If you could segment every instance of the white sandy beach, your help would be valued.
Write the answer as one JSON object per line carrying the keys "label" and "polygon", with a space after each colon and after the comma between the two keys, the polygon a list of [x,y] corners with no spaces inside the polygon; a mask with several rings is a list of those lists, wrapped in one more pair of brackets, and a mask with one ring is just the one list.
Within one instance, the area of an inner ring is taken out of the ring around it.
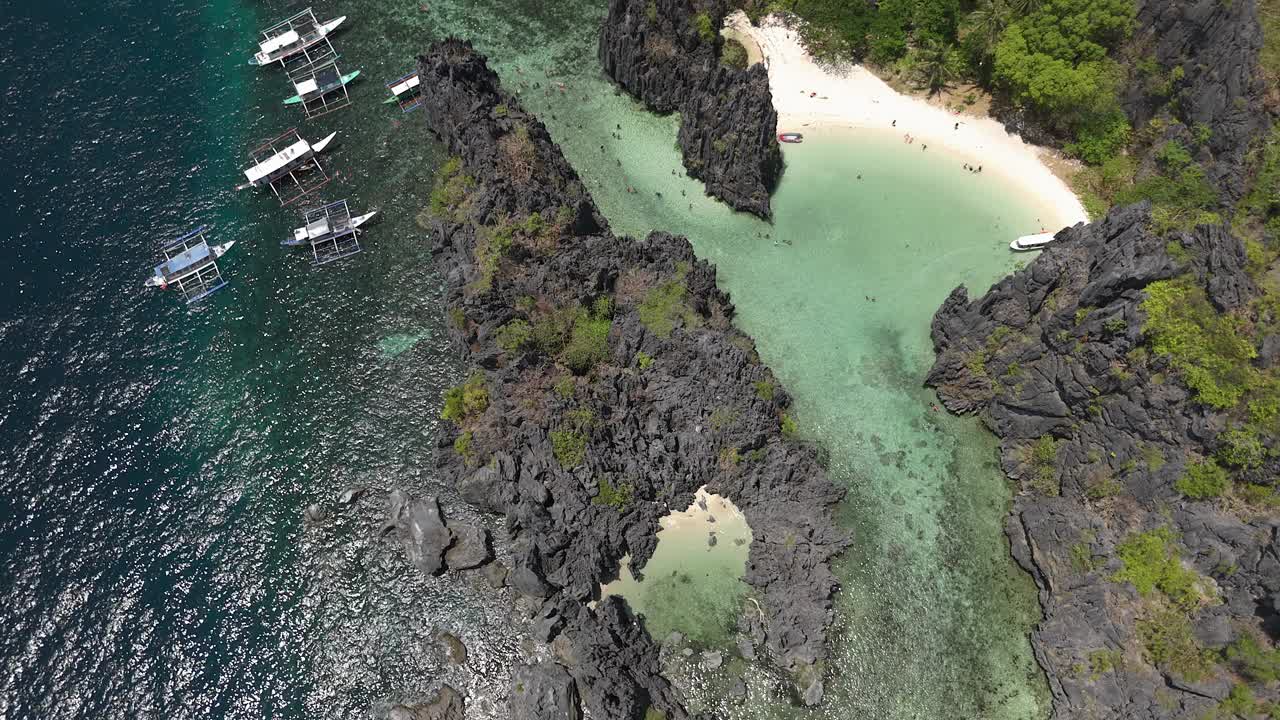
{"label": "white sandy beach", "polygon": [[1043,210],[1044,228],[1050,232],[1088,219],[1085,210],[1070,188],[1046,166],[1041,157],[1053,151],[1026,143],[994,119],[951,113],[922,99],[900,94],[861,65],[837,72],[818,65],[801,46],[796,34],[769,16],[756,28],[740,10],[725,21],[727,28],[755,43],[767,66],[774,104],[779,116],[778,132],[804,132],[805,128],[837,128],[891,130],[899,142],[909,133],[916,147],[928,146],[928,152],[947,152],[957,163],[983,167],[982,175],[995,174],[1026,190]]}

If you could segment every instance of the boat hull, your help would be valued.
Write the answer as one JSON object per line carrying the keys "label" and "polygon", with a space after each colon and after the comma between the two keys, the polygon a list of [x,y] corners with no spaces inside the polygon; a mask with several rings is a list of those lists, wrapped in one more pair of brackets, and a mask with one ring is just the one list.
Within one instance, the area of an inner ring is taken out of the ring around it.
{"label": "boat hull", "polygon": [[[356,70],[342,76],[340,83],[325,88],[315,94],[315,97],[320,97],[343,87],[360,76],[360,70]],[[298,104],[304,101],[300,95],[295,95],[283,101],[283,104],[288,105]]]}

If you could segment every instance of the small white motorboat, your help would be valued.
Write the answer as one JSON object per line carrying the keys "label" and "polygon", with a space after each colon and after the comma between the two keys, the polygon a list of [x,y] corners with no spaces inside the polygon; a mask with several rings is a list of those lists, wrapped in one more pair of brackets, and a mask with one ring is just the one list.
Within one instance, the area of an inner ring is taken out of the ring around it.
{"label": "small white motorboat", "polygon": [[1054,240],[1056,233],[1045,232],[1037,234],[1022,236],[1016,239],[1010,243],[1011,250],[1018,252],[1022,252],[1042,249]]}

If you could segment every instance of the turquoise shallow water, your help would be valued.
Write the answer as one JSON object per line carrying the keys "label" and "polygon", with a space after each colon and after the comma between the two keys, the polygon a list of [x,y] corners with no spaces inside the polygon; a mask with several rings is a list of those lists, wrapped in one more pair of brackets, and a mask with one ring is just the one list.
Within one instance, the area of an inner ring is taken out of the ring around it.
{"label": "turquoise shallow water", "polygon": [[[811,714],[840,718],[1031,717],[1044,710],[1025,635],[1034,614],[1034,595],[1008,559],[999,528],[1009,493],[993,463],[993,445],[975,423],[934,414],[920,382],[929,361],[928,317],[955,283],[982,288],[1012,264],[1004,245],[1034,214],[1012,189],[876,135],[810,134],[804,146],[790,146],[773,227],[727,211],[682,174],[674,147],[675,119],[647,115],[600,77],[593,52],[601,2],[495,2],[356,0],[316,3],[317,13],[350,15],[338,48],[366,78],[352,87],[357,106],[309,125],[278,104],[288,94],[281,76],[242,64],[256,26],[299,6],[283,2],[118,0],[94,7],[63,2],[9,5],[0,17],[0,67],[9,79],[0,119],[15,141],[0,145],[3,187],[14,221],[3,238],[0,293],[0,538],[0,656],[12,671],[0,677],[0,717],[344,718],[378,716],[389,699],[418,697],[445,679],[471,693],[473,717],[501,716],[491,700],[519,643],[484,589],[418,578],[394,549],[373,539],[387,488],[438,489],[429,469],[439,395],[461,372],[444,338],[438,283],[413,215],[423,203],[440,150],[423,139],[422,119],[381,105],[381,81],[403,73],[418,48],[448,32],[472,37],[560,141],[617,230],[636,234],[658,227],[687,234],[736,298],[740,322],[796,397],[803,433],[831,448],[833,474],[852,491],[840,514],[858,540],[838,570],[843,583],[827,705]],[[294,218],[263,196],[232,193],[244,147],[293,125],[341,132],[330,165],[343,174],[325,195],[384,211],[361,256],[319,272],[277,247]],[[139,287],[160,242],[200,222],[238,244],[223,265],[232,286],[195,312]],[[797,716],[767,677],[748,670],[755,698],[724,716]],[[352,486],[370,488],[364,502],[318,526],[303,525],[300,509]],[[445,668],[431,639],[439,628],[458,632],[471,649],[470,674]],[[705,706],[719,701],[695,676],[690,692]]]}

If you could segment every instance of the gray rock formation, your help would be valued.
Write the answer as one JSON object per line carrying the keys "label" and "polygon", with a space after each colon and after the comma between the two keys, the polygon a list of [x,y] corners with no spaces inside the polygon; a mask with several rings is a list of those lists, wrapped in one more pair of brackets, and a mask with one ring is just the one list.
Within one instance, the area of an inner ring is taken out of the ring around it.
{"label": "gray rock formation", "polygon": [[458,692],[448,685],[443,685],[432,700],[423,704],[410,706],[398,705],[392,708],[389,713],[389,720],[465,720],[464,699]]}
{"label": "gray rock formation", "polygon": [[451,570],[460,570],[469,569],[481,566],[492,557],[489,534],[487,529],[460,525],[453,528],[454,538],[454,543],[445,553],[445,563]]}
{"label": "gray rock formation", "polygon": [[[1138,632],[1139,622],[1152,617],[1159,604],[1138,595],[1132,585],[1116,581],[1115,547],[1137,531],[1169,526],[1187,563],[1209,579],[1206,594],[1221,598],[1191,612],[1191,630],[1209,649],[1218,649],[1241,632],[1255,632],[1280,584],[1279,517],[1235,512],[1212,502],[1190,502],[1172,487],[1192,459],[1213,453],[1223,415],[1195,402],[1165,359],[1136,349],[1142,339],[1144,290],[1153,282],[1184,274],[1202,287],[1209,301],[1221,309],[1241,308],[1254,294],[1241,242],[1217,226],[1159,236],[1152,229],[1146,204],[1115,209],[1102,221],[1067,229],[1030,266],[998,282],[985,296],[971,301],[963,287],[956,289],[934,316],[933,339],[938,356],[927,380],[954,412],[978,412],[1001,440],[1001,464],[1008,475],[1025,481],[1006,526],[1014,556],[1039,586],[1044,619],[1031,637],[1036,657],[1048,676],[1057,718],[1199,718],[1231,689],[1230,668],[1218,664],[1202,678],[1186,678],[1167,662],[1154,663]],[[1054,440],[1048,464],[1037,466],[1030,448]],[[1263,469],[1274,484],[1280,462]],[[1180,262],[1165,250],[1181,247]]]}
{"label": "gray rock formation", "polygon": [[1122,101],[1135,128],[1143,128],[1153,118],[1167,111],[1187,128],[1206,127],[1210,133],[1197,158],[1205,165],[1208,178],[1221,191],[1224,202],[1234,203],[1244,194],[1248,178],[1246,156],[1255,141],[1268,131],[1270,120],[1264,109],[1265,84],[1258,72],[1258,59],[1263,41],[1256,0],[1169,2],[1165,0],[1139,0],[1136,31],[1130,45],[1142,49],[1159,64],[1160,77],[1151,77],[1138,67],[1129,68],[1131,76]]}
{"label": "gray rock formation", "polygon": [[[471,434],[469,459],[452,452],[454,436],[440,437],[439,471],[459,484],[463,497],[505,517],[513,541],[510,586],[556,605],[560,619],[548,625],[553,646],[565,636],[579,661],[571,667],[585,705],[598,717],[632,717],[654,703],[672,719],[684,712],[658,672],[656,647],[618,599],[605,600],[594,614],[585,608],[627,553],[640,572],[655,549],[659,517],[689,506],[699,485],[730,497],[745,514],[753,532],[745,581],[756,587],[764,613],[760,637],[771,661],[792,674],[822,665],[836,582],[829,568],[831,558],[848,544],[830,514],[842,493],[831,484],[812,447],[783,438],[778,421],[791,402],[781,389],[764,401],[754,389],[757,382],[777,383],[755,354],[752,341],[732,327],[733,305],[715,283],[715,268],[696,259],[687,240],[656,231],[643,241],[613,236],[588,194],[541,124],[498,86],[497,78],[467,43],[445,40],[419,59],[426,121],[461,161],[468,196],[430,224],[435,254],[446,280],[446,300],[460,321],[453,329],[459,347],[482,372],[489,399],[486,410],[463,421]],[[557,313],[604,307],[611,324],[603,356],[590,372],[575,376],[534,344],[504,351],[497,346],[498,330],[514,320],[553,329]],[[544,219],[541,231],[514,230],[510,251],[495,261],[480,263],[497,224],[523,222],[534,212]],[[663,331],[642,322],[637,306],[660,287],[676,298]],[[570,461],[554,447],[568,436],[581,448]],[[598,661],[607,649],[628,662]],[[713,428],[710,416],[733,417]],[[608,502],[601,497],[606,485],[615,492]],[[653,361],[638,370],[641,352]]]}
{"label": "gray rock formation", "polygon": [[[598,54],[607,75],[652,110],[659,113],[681,112],[681,126],[678,138],[685,166],[691,176],[704,181],[708,193],[735,208],[768,219],[770,215],[770,196],[782,172],[782,160],[777,138],[777,118],[765,68],[759,65],[743,70],[725,67],[718,61],[723,40],[718,34],[729,5],[718,0],[610,0],[608,16],[600,28]],[[707,39],[699,33],[696,19],[701,11],[715,36]]]}
{"label": "gray rock formation", "polygon": [[582,716],[579,697],[574,679],[565,667],[550,661],[543,661],[533,665],[519,667],[513,674],[512,685],[509,697],[510,717],[514,720],[579,720]]}

